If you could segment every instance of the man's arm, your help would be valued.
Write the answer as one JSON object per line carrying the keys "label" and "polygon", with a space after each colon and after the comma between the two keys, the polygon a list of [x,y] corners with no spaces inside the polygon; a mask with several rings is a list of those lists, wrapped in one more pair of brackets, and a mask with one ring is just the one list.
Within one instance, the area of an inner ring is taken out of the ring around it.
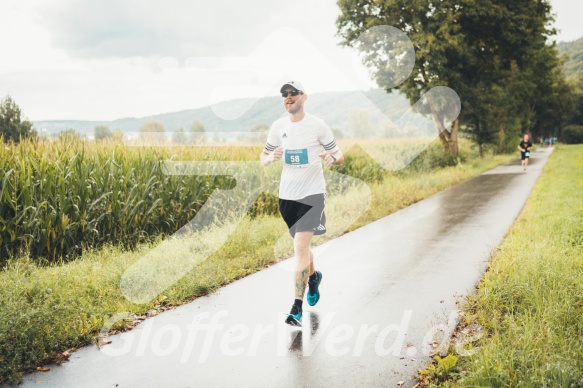
{"label": "man's arm", "polygon": [[326,166],[337,165],[344,163],[344,157],[342,152],[338,146],[335,140],[332,132],[330,128],[323,122],[321,123],[324,124],[320,127],[319,140],[325,152],[319,154],[318,156],[324,160]]}
{"label": "man's arm", "polygon": [[282,158],[283,151],[280,141],[276,135],[273,124],[268,133],[267,140],[264,148],[260,156],[260,161],[263,166],[267,166],[276,161]]}
{"label": "man's arm", "polygon": [[278,147],[271,153],[264,151],[260,154],[260,161],[262,165],[267,166],[272,163],[276,161],[281,159],[283,153],[283,149],[282,147]]}
{"label": "man's arm", "polygon": [[330,153],[325,152],[318,155],[323,159],[327,166],[335,165],[339,165],[343,163],[344,161],[344,157],[342,151],[339,149],[332,153]]}

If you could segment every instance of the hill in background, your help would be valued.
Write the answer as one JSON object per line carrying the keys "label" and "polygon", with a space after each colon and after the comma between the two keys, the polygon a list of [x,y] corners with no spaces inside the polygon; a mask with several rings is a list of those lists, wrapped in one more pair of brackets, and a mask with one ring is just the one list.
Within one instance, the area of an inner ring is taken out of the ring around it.
{"label": "hill in background", "polygon": [[574,41],[568,42],[561,42],[557,44],[557,49],[561,55],[566,55],[567,59],[563,66],[565,73],[569,78],[577,74],[583,75],[583,38],[579,39]]}
{"label": "hill in background", "polygon": [[[72,128],[79,133],[91,136],[96,125],[107,125],[112,131],[119,128],[124,132],[136,132],[147,121],[159,120],[164,124],[168,133],[182,128],[188,130],[196,119],[201,121],[208,132],[242,132],[255,130],[259,127],[268,127],[272,122],[285,114],[280,96],[257,99],[241,99],[224,102],[202,108],[155,115],[139,118],[126,118],[110,121],[87,121],[65,120],[39,121],[33,122],[37,131],[50,135]],[[306,106],[306,111],[314,114],[326,121],[329,126],[346,134],[354,134],[355,126],[375,128],[384,127],[388,118],[395,120],[409,108],[409,102],[405,97],[397,92],[388,93],[379,89],[364,91],[332,92],[310,94]]]}

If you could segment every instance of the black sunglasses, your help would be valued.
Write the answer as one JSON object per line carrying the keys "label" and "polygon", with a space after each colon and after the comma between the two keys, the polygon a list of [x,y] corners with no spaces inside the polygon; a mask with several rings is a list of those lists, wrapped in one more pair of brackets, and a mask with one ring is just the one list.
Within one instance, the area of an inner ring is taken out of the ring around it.
{"label": "black sunglasses", "polygon": [[302,92],[297,90],[293,90],[291,91],[284,91],[281,93],[283,98],[285,98],[289,96],[287,95],[296,96],[302,93]]}

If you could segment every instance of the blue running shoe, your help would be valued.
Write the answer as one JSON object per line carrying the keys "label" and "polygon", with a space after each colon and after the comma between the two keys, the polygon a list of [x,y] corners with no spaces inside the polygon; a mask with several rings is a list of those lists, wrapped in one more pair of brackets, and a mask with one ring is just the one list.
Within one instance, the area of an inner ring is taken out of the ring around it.
{"label": "blue running shoe", "polygon": [[320,284],[322,279],[322,273],[319,271],[315,271],[316,276],[317,274],[317,279],[314,281],[311,280],[308,282],[308,286],[307,301],[310,306],[312,306],[316,305],[320,298],[319,287]]}
{"label": "blue running shoe", "polygon": [[302,311],[299,307],[294,304],[292,307],[291,311],[287,317],[285,321],[288,324],[294,326],[300,326],[301,328]]}

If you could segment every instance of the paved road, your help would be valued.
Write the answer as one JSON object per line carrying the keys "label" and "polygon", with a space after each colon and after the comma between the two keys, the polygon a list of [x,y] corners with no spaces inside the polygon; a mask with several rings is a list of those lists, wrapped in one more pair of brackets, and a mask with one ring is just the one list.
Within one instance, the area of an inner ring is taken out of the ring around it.
{"label": "paved road", "polygon": [[46,373],[27,375],[23,387],[326,387],[355,386],[396,387],[401,380],[407,388],[416,384],[412,377],[429,359],[428,355],[436,351],[457,320],[456,298],[472,291],[485,270],[489,255],[499,244],[521,210],[551,151],[547,149],[532,153],[530,169],[524,174],[518,161],[502,166],[316,248],[317,268],[323,272],[322,298],[317,307],[305,307],[303,329],[295,329],[283,324],[284,317],[289,308],[291,275],[286,261],[224,287],[218,292],[147,320],[130,332],[111,337],[112,343],[99,350],[95,347],[87,347],[74,353],[69,362]]}

